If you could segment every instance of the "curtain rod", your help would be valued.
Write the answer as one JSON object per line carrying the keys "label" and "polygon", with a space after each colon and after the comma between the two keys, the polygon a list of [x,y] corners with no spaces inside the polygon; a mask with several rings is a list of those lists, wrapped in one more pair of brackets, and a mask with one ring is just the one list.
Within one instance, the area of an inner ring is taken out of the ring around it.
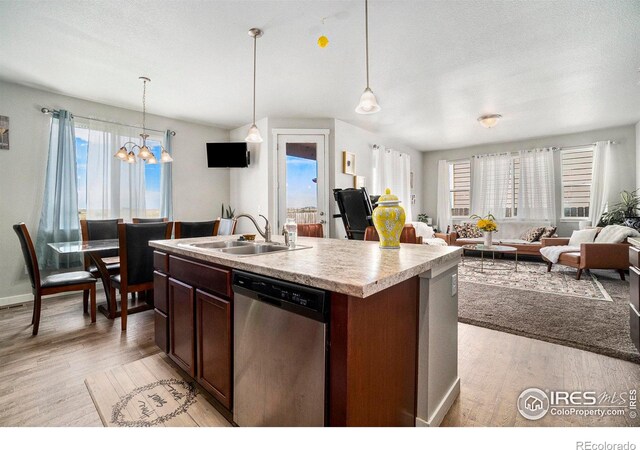
{"label": "curtain rod", "polygon": [[[587,147],[596,145],[596,143],[588,143],[590,144],[576,145],[571,146],[555,147],[551,147],[555,150],[559,150],[572,149]],[[612,145],[614,145],[618,143],[616,141],[608,140],[609,141],[604,141]]]}
{"label": "curtain rod", "polygon": [[[72,114],[72,116],[88,120],[91,120],[106,123],[128,127],[132,128],[143,129],[141,126],[126,124],[118,122],[101,119],[94,118],[78,115]],[[43,114],[54,114],[59,112],[59,110],[51,109],[44,107],[40,109]],[[163,133],[167,130],[158,130],[149,128],[145,128],[146,130]],[[177,132],[173,131],[169,131],[171,136],[175,136]]]}

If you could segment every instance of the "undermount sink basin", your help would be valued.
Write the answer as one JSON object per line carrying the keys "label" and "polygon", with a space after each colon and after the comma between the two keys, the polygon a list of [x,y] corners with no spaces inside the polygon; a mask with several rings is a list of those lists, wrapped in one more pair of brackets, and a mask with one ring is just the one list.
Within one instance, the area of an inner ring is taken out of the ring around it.
{"label": "undermount sink basin", "polygon": [[241,241],[218,241],[214,242],[201,242],[181,244],[184,246],[208,249],[222,249],[236,247],[248,246],[252,246],[253,244],[249,242]]}
{"label": "undermount sink basin", "polygon": [[268,253],[276,252],[281,251],[286,251],[290,249],[287,246],[274,244],[255,244],[253,245],[244,246],[225,248],[220,250],[221,252],[230,254],[239,255],[248,255]]}

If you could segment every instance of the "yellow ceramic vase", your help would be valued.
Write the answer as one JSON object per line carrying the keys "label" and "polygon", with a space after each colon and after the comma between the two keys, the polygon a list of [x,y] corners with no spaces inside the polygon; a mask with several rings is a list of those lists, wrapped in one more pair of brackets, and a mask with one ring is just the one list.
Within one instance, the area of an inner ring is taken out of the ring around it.
{"label": "yellow ceramic vase", "polygon": [[400,249],[400,244],[399,240],[405,223],[406,217],[404,208],[400,206],[400,202],[397,196],[391,194],[391,190],[387,188],[385,194],[380,197],[378,201],[378,206],[374,209],[372,217],[374,224],[379,236],[380,242],[380,248],[387,249]]}

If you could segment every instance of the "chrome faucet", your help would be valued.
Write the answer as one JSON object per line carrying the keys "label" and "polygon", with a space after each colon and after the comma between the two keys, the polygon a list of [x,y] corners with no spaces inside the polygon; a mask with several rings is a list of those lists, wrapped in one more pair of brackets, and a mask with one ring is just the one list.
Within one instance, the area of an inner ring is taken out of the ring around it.
{"label": "chrome faucet", "polygon": [[265,240],[265,242],[270,243],[272,242],[271,237],[271,227],[269,222],[267,218],[262,215],[258,215],[266,220],[264,231],[261,230],[255,218],[248,214],[241,214],[236,216],[236,219],[239,219],[241,217],[245,217],[251,220],[255,226],[258,232]]}

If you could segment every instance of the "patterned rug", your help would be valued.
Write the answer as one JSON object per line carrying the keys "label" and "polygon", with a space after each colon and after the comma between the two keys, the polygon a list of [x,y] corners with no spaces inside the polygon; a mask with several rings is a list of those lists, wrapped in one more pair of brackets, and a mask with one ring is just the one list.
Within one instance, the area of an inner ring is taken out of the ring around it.
{"label": "patterned rug", "polygon": [[559,265],[554,265],[551,272],[547,272],[546,264],[535,262],[518,262],[518,271],[515,271],[515,260],[496,260],[494,264],[489,260],[485,260],[483,266],[483,272],[480,272],[480,258],[466,257],[463,265],[459,266],[459,276],[461,281],[517,289],[575,297],[586,299],[611,302],[612,299],[594,273],[588,271],[583,274],[581,280],[575,280],[577,270]]}
{"label": "patterned rug", "polygon": [[184,380],[178,371],[169,364],[160,353],[128,364],[115,367],[107,371],[89,376],[85,382],[103,424],[108,427],[146,427],[201,426],[212,427],[231,426],[224,418],[205,398],[193,382]]}

